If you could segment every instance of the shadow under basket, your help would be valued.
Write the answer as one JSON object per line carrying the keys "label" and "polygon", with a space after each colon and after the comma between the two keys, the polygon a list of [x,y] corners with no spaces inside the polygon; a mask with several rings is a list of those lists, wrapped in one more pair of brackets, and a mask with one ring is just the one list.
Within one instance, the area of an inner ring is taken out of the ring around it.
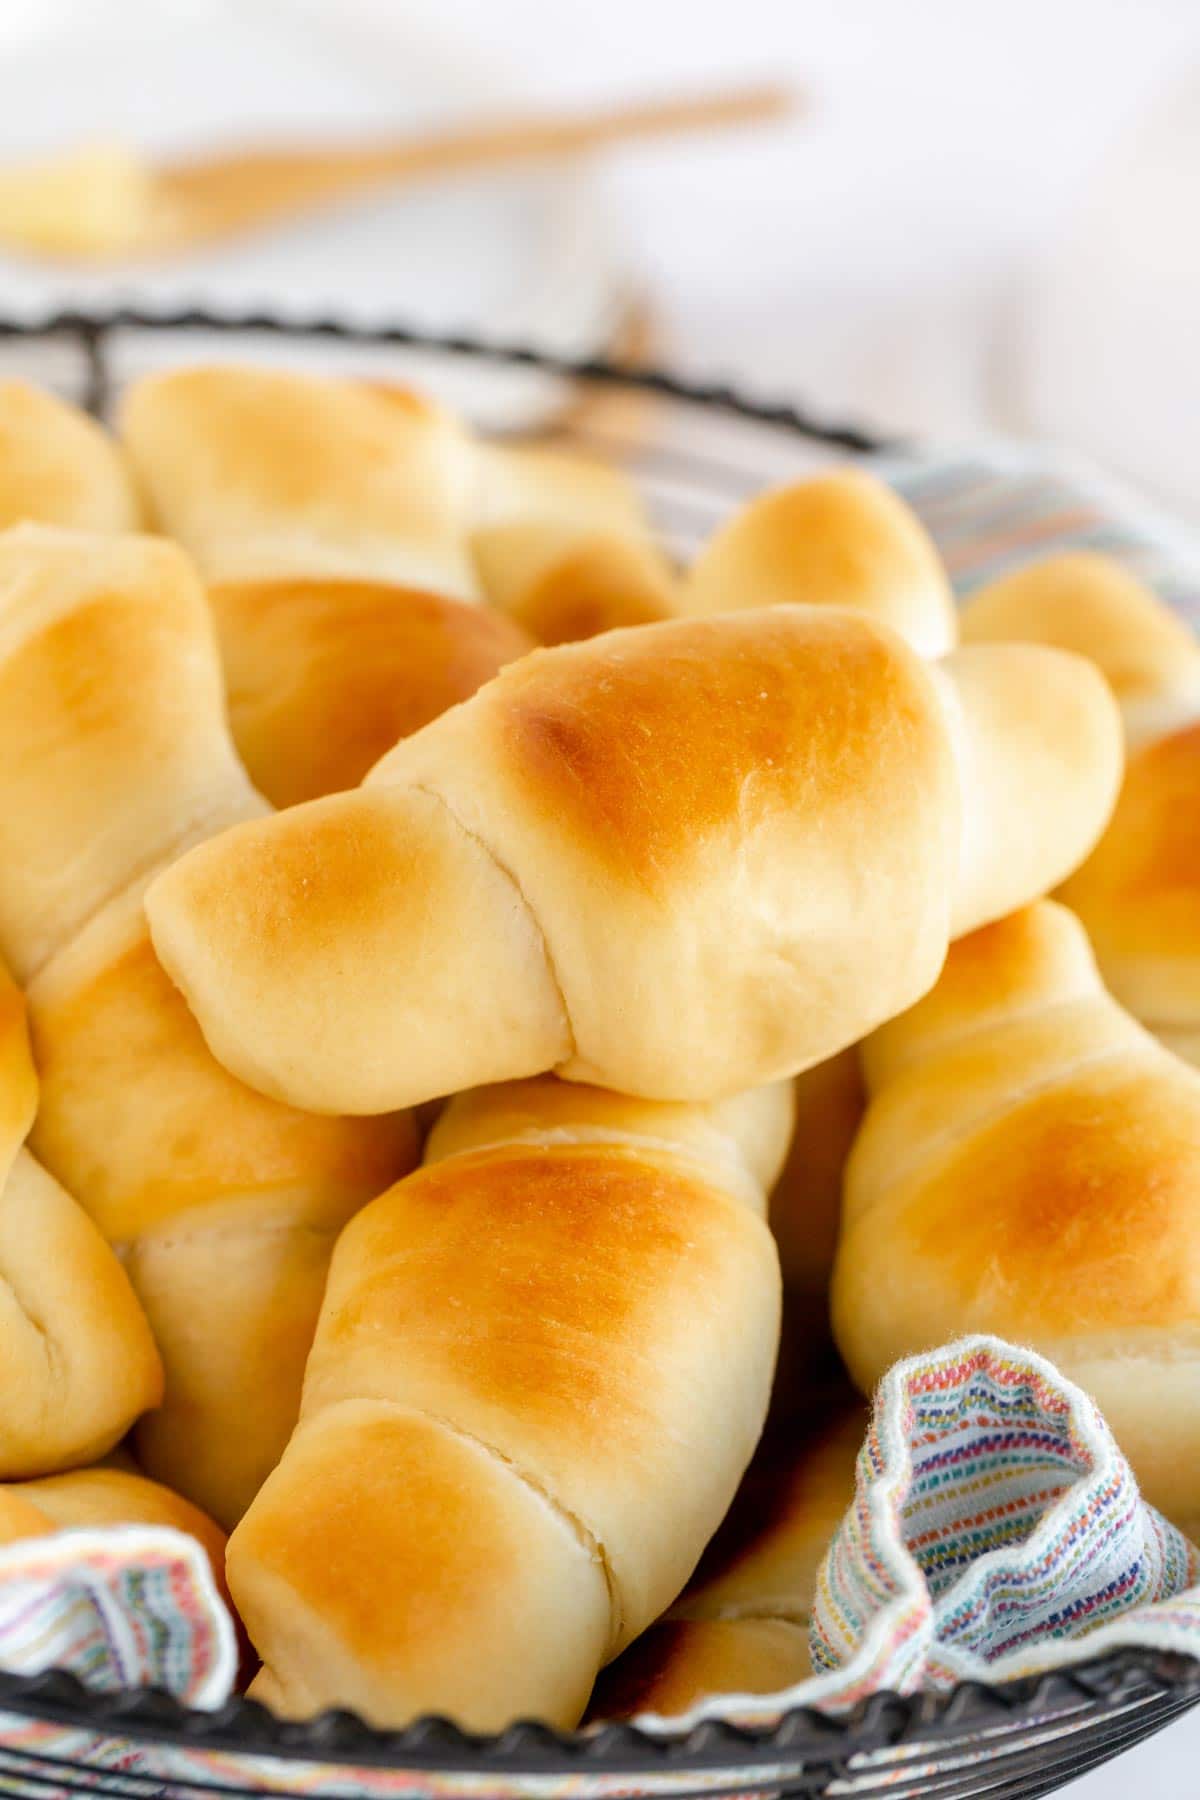
{"label": "shadow under basket", "polygon": [[[0,1794],[47,1800],[56,1795],[110,1795],[125,1800],[291,1794],[363,1799],[401,1794],[460,1800],[515,1796],[539,1800],[617,1800],[621,1796],[884,1795],[890,1800],[981,1795],[1007,1800],[1048,1794],[1166,1725],[1200,1699],[1200,1661],[1165,1653],[1125,1649],[1038,1677],[907,1697],[882,1692],[838,1717],[799,1707],[747,1726],[716,1719],[674,1735],[615,1724],[570,1734],[523,1722],[492,1738],[467,1735],[445,1720],[426,1718],[399,1732],[378,1732],[346,1712],[285,1724],[251,1701],[233,1700],[214,1712],[192,1711],[159,1691],[96,1693],[58,1670],[31,1677],[0,1674]],[[1061,516],[1065,476],[1057,462],[1008,447],[939,456],[713,386],[690,385],[666,374],[544,357],[529,349],[335,321],[124,310],[103,317],[65,314],[38,320],[0,320],[0,373],[39,381],[102,415],[133,376],[186,360],[262,362],[411,382],[443,397],[484,429],[576,446],[623,465],[638,483],[667,550],[685,560],[733,508],[763,488],[846,456],[868,460],[904,490],[939,540],[960,590],[1049,544],[1036,516]],[[1163,535],[1112,497],[1075,488],[1066,543],[1117,545],[1153,579]],[[996,526],[965,542],[958,499],[996,490]],[[1183,612],[1198,615],[1200,583],[1172,590],[1166,559],[1159,586]],[[1010,530],[1014,481],[1025,495],[1026,534]]]}

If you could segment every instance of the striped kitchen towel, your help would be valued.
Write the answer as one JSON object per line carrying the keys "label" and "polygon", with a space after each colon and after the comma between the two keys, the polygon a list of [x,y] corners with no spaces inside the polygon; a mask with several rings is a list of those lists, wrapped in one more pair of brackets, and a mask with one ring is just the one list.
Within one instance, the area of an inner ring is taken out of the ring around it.
{"label": "striped kitchen towel", "polygon": [[[858,1462],[855,1499],[830,1547],[819,1579],[811,1637],[816,1676],[781,1695],[712,1698],[683,1719],[640,1718],[643,1729],[675,1736],[708,1716],[764,1724],[796,1704],[843,1710],[876,1690],[945,1689],[971,1676],[997,1682],[1128,1644],[1200,1654],[1200,1554],[1140,1498],[1132,1473],[1092,1401],[1041,1357],[993,1338],[975,1337],[900,1363],[882,1381]],[[231,1690],[236,1660],[232,1630],[198,1546],[170,1530],[130,1529],[38,1538],[0,1552],[0,1662],[29,1671],[60,1663],[102,1686],[164,1685],[194,1706],[215,1707]],[[348,1767],[123,1738],[108,1731],[0,1715],[0,1778],[23,1757],[162,1785],[162,1791],[333,1793],[369,1800],[418,1792],[448,1800],[477,1800],[481,1790],[554,1796],[629,1792],[627,1777],[537,1776],[528,1780],[454,1771]],[[639,1776],[638,1792],[655,1791],[655,1777]],[[690,1771],[689,1792],[703,1780]]]}
{"label": "striped kitchen towel", "polygon": [[[1200,1647],[1200,1553],[1141,1498],[1129,1467],[1093,1402],[1037,1354],[983,1336],[901,1362],[883,1379],[859,1461],[854,1505],[841,1526],[819,1576],[812,1631],[813,1667],[826,1672],[826,1700],[847,1704],[875,1688],[945,1687],[970,1678],[995,1680],[1046,1669],[1051,1663],[1128,1640],[1134,1626],[1141,1641],[1190,1650]],[[1186,1643],[1175,1641],[1179,1609],[1170,1604],[1189,1594]]]}
{"label": "striped kitchen towel", "polygon": [[956,453],[886,453],[869,458],[867,463],[909,501],[933,536],[959,598],[1031,561],[1055,553],[1080,550],[1104,552],[1126,565],[1194,626],[1200,627],[1200,543],[1194,530],[1160,513],[1109,477],[1078,463],[1066,453],[993,443]]}
{"label": "striped kitchen towel", "polygon": [[233,1691],[239,1659],[232,1620],[216,1589],[207,1556],[195,1539],[168,1527],[132,1526],[73,1530],[21,1540],[0,1548],[0,1668],[29,1675],[51,1667],[68,1669],[89,1686],[109,1690],[150,1686],[166,1689],[194,1708],[218,1707]]}
{"label": "striped kitchen towel", "polygon": [[832,1542],[818,1579],[810,1632],[814,1677],[779,1695],[709,1700],[672,1725],[677,1730],[714,1715],[760,1723],[798,1704],[841,1710],[880,1690],[948,1689],[969,1678],[994,1682],[1037,1673],[1127,1644],[1200,1656],[1200,1552],[1141,1498],[1132,1472],[1092,1400],[1037,1353],[978,1335],[897,1363],[881,1382],[857,1465],[855,1499]]}

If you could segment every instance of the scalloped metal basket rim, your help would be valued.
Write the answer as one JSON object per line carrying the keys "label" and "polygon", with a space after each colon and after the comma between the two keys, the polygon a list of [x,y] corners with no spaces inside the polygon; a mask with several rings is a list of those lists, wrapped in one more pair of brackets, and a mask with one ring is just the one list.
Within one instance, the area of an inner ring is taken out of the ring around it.
{"label": "scalloped metal basket rim", "polygon": [[876,1693],[841,1715],[797,1706],[763,1727],[708,1720],[683,1733],[652,1732],[630,1723],[607,1724],[585,1731],[561,1732],[539,1721],[520,1720],[495,1735],[471,1734],[444,1717],[426,1716],[397,1731],[377,1730],[352,1712],[334,1709],[303,1721],[281,1721],[256,1701],[237,1696],[211,1712],[188,1708],[164,1690],[146,1688],[106,1692],[87,1688],[73,1675],[59,1669],[28,1677],[0,1672],[0,1708],[33,1719],[183,1748],[385,1768],[517,1774],[639,1774],[818,1763],[892,1748],[905,1742],[923,1745],[1026,1724],[1030,1718],[1061,1719],[1101,1701],[1111,1706],[1138,1700],[1200,1700],[1200,1661],[1183,1655],[1130,1648],[1047,1672],[992,1685],[971,1681],[941,1693]]}
{"label": "scalloped metal basket rim", "polygon": [[347,322],[325,315],[293,319],[257,309],[229,312],[193,307],[160,310],[121,305],[105,312],[58,308],[32,320],[0,314],[0,339],[74,336],[97,367],[104,338],[116,330],[199,331],[232,335],[265,335],[299,339],[326,339],[364,346],[410,348],[534,370],[561,377],[634,388],[724,411],[753,421],[782,428],[853,452],[868,453],[897,447],[896,442],[851,423],[826,419],[791,404],[759,400],[725,381],[694,382],[653,366],[627,367],[606,358],[573,358],[547,353],[530,346],[483,339],[458,333],[431,333],[396,322],[374,325]]}
{"label": "scalloped metal basket rim", "polygon": [[[969,1681],[943,1693],[876,1693],[841,1714],[799,1706],[760,1726],[712,1718],[685,1731],[651,1731],[624,1722],[564,1733],[537,1721],[519,1721],[495,1735],[471,1735],[446,1718],[424,1717],[400,1730],[381,1731],[351,1712],[335,1710],[298,1722],[280,1720],[256,1701],[237,1696],[211,1712],[193,1709],[159,1689],[93,1690],[62,1669],[25,1676],[0,1671],[0,1709],[32,1719],[186,1748],[401,1769],[519,1774],[645,1774],[816,1762],[1006,1728],[1035,1717],[1063,1718],[1097,1704],[1200,1699],[1200,1660],[1175,1653],[1129,1648],[995,1685]],[[124,306],[101,312],[58,309],[34,320],[0,316],[0,339],[74,337],[89,361],[89,405],[97,409],[105,396],[104,340],[115,330],[189,331],[335,341],[429,351],[649,392],[744,418],[860,455],[903,447],[853,423],[829,421],[791,404],[758,400],[723,382],[693,382],[657,368],[627,368],[607,359],[572,359],[460,334],[433,334],[398,324],[356,325],[325,316],[294,320],[263,311],[215,312],[198,306],[162,312]]]}

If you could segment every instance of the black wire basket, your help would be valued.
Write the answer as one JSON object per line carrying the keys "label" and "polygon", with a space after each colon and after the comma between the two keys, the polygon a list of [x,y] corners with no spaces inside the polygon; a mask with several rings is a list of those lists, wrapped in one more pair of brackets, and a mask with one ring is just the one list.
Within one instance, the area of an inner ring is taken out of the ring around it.
{"label": "black wire basket", "polygon": [[[468,1736],[447,1720],[425,1719],[400,1732],[378,1732],[350,1714],[334,1712],[304,1723],[280,1722],[255,1702],[234,1699],[216,1711],[194,1711],[156,1690],[96,1693],[59,1670],[30,1677],[0,1674],[0,1794],[46,1800],[55,1795],[96,1794],[139,1800],[290,1793],[362,1799],[427,1794],[431,1800],[623,1800],[627,1796],[860,1796],[1031,1799],[1059,1788],[1158,1730],[1200,1700],[1200,1660],[1130,1648],[1037,1677],[912,1696],[882,1693],[837,1716],[802,1706],[750,1725],[716,1718],[675,1734],[621,1723],[569,1734],[523,1722],[494,1737]],[[373,328],[265,315],[219,317],[199,309],[164,316],[126,308],[101,317],[65,312],[43,320],[0,320],[0,368],[46,382],[102,415],[125,381],[147,368],[185,359],[280,360],[424,383],[489,428],[579,443],[624,464],[638,481],[668,549],[686,557],[737,502],[836,453],[890,459],[901,449],[855,427],[651,370],[632,372],[602,361],[570,362],[520,347],[423,334],[394,325]],[[1112,544],[1115,521],[1103,508],[1079,513],[1076,541]],[[1155,539],[1133,527],[1120,532],[1123,545],[1152,559]],[[1172,598],[1187,610],[1200,600],[1200,581]],[[942,545],[953,550],[953,515]]]}

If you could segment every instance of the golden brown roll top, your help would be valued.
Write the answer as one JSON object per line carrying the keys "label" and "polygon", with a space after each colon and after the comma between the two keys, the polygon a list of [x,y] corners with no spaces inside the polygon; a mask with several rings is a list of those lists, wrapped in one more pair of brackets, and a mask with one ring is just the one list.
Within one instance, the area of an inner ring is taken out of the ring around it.
{"label": "golden brown roll top", "polygon": [[1003,916],[1048,891],[1076,868],[1095,844],[1116,803],[1123,770],[1119,719],[1106,685],[1082,659],[1056,649],[1006,644],[963,647],[932,667],[955,748],[963,797],[961,830],[949,934],[955,938]]}
{"label": "golden brown roll top", "polygon": [[982,1330],[1035,1346],[1094,1395],[1152,1502],[1189,1530],[1200,1521],[1200,1423],[1195,1368],[1200,1339],[1200,1076],[1161,1048],[1104,990],[1080,924],[1066,909],[1045,901],[954,946],[934,993],[875,1035],[863,1052],[871,1102],[847,1169],[843,1229],[833,1287],[834,1332],[851,1372],[865,1390],[898,1358],[964,1333]]}
{"label": "golden brown roll top", "polygon": [[634,485],[617,468],[542,446],[509,447],[480,444],[476,450],[477,488],[471,547],[486,598],[543,644],[552,645],[589,638],[606,630],[654,622],[670,617],[677,609],[673,573],[656,544]]}
{"label": "golden brown roll top", "polygon": [[[491,1120],[487,1094],[452,1103],[437,1130],[439,1158],[364,1210],[339,1241],[306,1380],[301,1421],[290,1446],[230,1543],[230,1585],[265,1667],[254,1693],[289,1714],[341,1702],[389,1724],[432,1710],[485,1730],[527,1714],[570,1725],[580,1716],[599,1665],[639,1633],[679,1592],[730,1501],[764,1418],[778,1331],[778,1266],[757,1190],[753,1209],[742,1200],[764,1160],[764,1116],[788,1111],[786,1090],[741,1111],[745,1157],[732,1182],[731,1110],[716,1124],[634,1102],[628,1139],[619,1137],[620,1097],[533,1083],[528,1094],[500,1089]],[[705,1141],[721,1146],[710,1169]]]}
{"label": "golden brown roll top", "polygon": [[1131,747],[1200,718],[1200,646],[1186,623],[1125,567],[1112,558],[1096,552],[1068,552],[1036,561],[978,590],[964,606],[960,622],[967,642],[1025,641],[1050,644],[1083,655],[1098,664],[1120,701]]}
{"label": "golden brown roll top", "polygon": [[[0,838],[0,947],[40,966],[27,991],[43,1092],[31,1145],[119,1251],[152,1325],[167,1369],[166,1403],[140,1426],[147,1464],[226,1519],[237,1517],[287,1441],[334,1236],[351,1212],[413,1164],[415,1134],[408,1118],[361,1123],[296,1114],[244,1088],[211,1059],[194,1021],[152,953],[141,904],[145,880],[179,843],[262,805],[239,768],[224,726],[216,649],[201,590],[182,553],[162,542],[21,529],[0,538]],[[90,1223],[76,1258],[111,1264],[110,1283],[126,1279]],[[39,1218],[51,1216],[46,1175],[29,1173],[41,1193]],[[45,1277],[66,1283],[64,1258]]]}
{"label": "golden brown roll top", "polygon": [[478,455],[465,430],[444,410],[405,389],[212,367],[150,378],[133,389],[126,406],[125,433],[162,522],[193,553],[208,581],[225,670],[233,735],[251,776],[273,804],[288,805],[355,785],[394,743],[468,695],[533,642],[518,625],[477,604],[478,592],[467,543]]}
{"label": "golden brown roll top", "polygon": [[1083,999],[1092,1004],[1099,985],[1089,941],[1060,906],[1039,903],[999,921],[994,930],[973,933],[955,945],[935,985],[919,1004],[866,1039],[858,1050],[869,1100],[918,1062],[934,1054],[956,1055],[959,1042],[977,1029],[989,1031],[1021,1019],[1035,996],[1038,1008],[1064,1008]]}
{"label": "golden brown roll top", "polygon": [[840,1391],[826,1397],[798,1427],[763,1441],[729,1513],[687,1589],[671,1609],[601,1675],[588,1710],[592,1719],[627,1717],[643,1712],[675,1717],[717,1696],[780,1693],[813,1673],[809,1652],[809,1625],[819,1569],[831,1541],[854,1496],[854,1467],[867,1425],[867,1407]]}
{"label": "golden brown roll top", "polygon": [[209,590],[225,668],[230,722],[238,750],[255,785],[275,806],[286,806],[355,786],[391,746],[473,693],[505,664],[526,653],[533,642],[517,624],[491,609],[435,594],[381,583],[327,579],[225,583]]}
{"label": "golden brown roll top", "polygon": [[239,765],[223,721],[220,673],[203,591],[187,560],[173,545],[148,537],[95,535],[27,524],[0,534],[0,942],[17,975],[25,982],[103,904],[197,836],[264,809]]}
{"label": "golden brown roll top", "polygon": [[1200,1065],[1200,833],[1195,826],[1200,794],[1200,646],[1186,624],[1125,569],[1103,555],[1071,554],[1036,563],[978,593],[964,611],[964,632],[974,639],[1019,638],[1062,645],[1092,657],[1110,681],[1122,708],[1129,748],[1124,786],[1111,822],[1098,847],[1061,889],[1061,897],[1085,920],[1106,982],[1117,998],[1168,1046]]}
{"label": "golden brown roll top", "polygon": [[1131,755],[1124,785],[1110,827],[1088,860],[1060,889],[1060,897],[1080,915],[1091,934],[1105,979],[1117,998],[1168,1046],[1200,1065],[1200,791],[1200,726],[1199,722],[1146,745]]}
{"label": "golden brown roll top", "polygon": [[891,626],[925,656],[941,656],[957,642],[957,622],[952,592],[937,550],[914,511],[882,482],[864,471],[845,469],[772,490],[740,509],[703,549],[682,583],[681,609],[702,614],[791,603],[851,608]]}
{"label": "golden brown roll top", "polygon": [[[528,656],[382,760],[361,790],[241,828],[181,860],[147,895],[155,946],[221,1060],[255,1086],[315,1110],[374,1111],[544,1069],[659,1099],[705,1098],[787,1075],[839,1049],[928,989],[943,958],[951,918],[963,930],[1063,876],[1099,835],[1119,779],[1119,723],[1103,680],[1082,660],[1035,648],[966,652],[937,677],[887,628],[841,611],[784,608],[661,624]],[[1008,825],[1022,811],[1026,828],[1018,845]]]}
{"label": "golden brown roll top", "polygon": [[35,1116],[38,1092],[22,997],[0,964],[0,1375],[6,1399],[0,1413],[0,1477],[34,1475],[80,1462],[109,1450],[142,1412],[162,1398],[162,1367],[146,1320],[121,1266],[85,1213],[22,1146]]}
{"label": "golden brown roll top", "polygon": [[465,538],[473,475],[469,442],[451,414],[405,390],[264,369],[214,366],[186,368],[144,378],[130,389],[121,412],[121,437],[158,522],[189,551],[209,584],[323,577],[393,583],[469,600],[478,596]]}
{"label": "golden brown roll top", "polygon": [[[954,856],[955,771],[930,678],[915,658],[870,623],[810,609],[652,626],[524,658],[467,703],[395,749],[359,793],[281,815],[269,831],[236,834],[184,863],[148,897],[157,950],[195,1008],[216,1053],[258,1084],[314,1106],[386,1107],[410,1080],[423,1095],[551,1068],[658,1099],[706,1096],[772,1078],[854,1035],[864,1004],[882,1016],[930,982],[941,958]],[[863,992],[862,944],[883,941],[891,946]],[[267,998],[276,978],[288,991],[290,1022]],[[321,1023],[337,1008],[356,1028],[333,1036]],[[863,881],[858,846],[871,858],[876,878]]]}
{"label": "golden brown roll top", "polygon": [[104,532],[136,531],[140,525],[139,507],[130,477],[117,446],[99,425],[82,412],[48,392],[22,381],[0,381],[0,531],[26,521]]}

